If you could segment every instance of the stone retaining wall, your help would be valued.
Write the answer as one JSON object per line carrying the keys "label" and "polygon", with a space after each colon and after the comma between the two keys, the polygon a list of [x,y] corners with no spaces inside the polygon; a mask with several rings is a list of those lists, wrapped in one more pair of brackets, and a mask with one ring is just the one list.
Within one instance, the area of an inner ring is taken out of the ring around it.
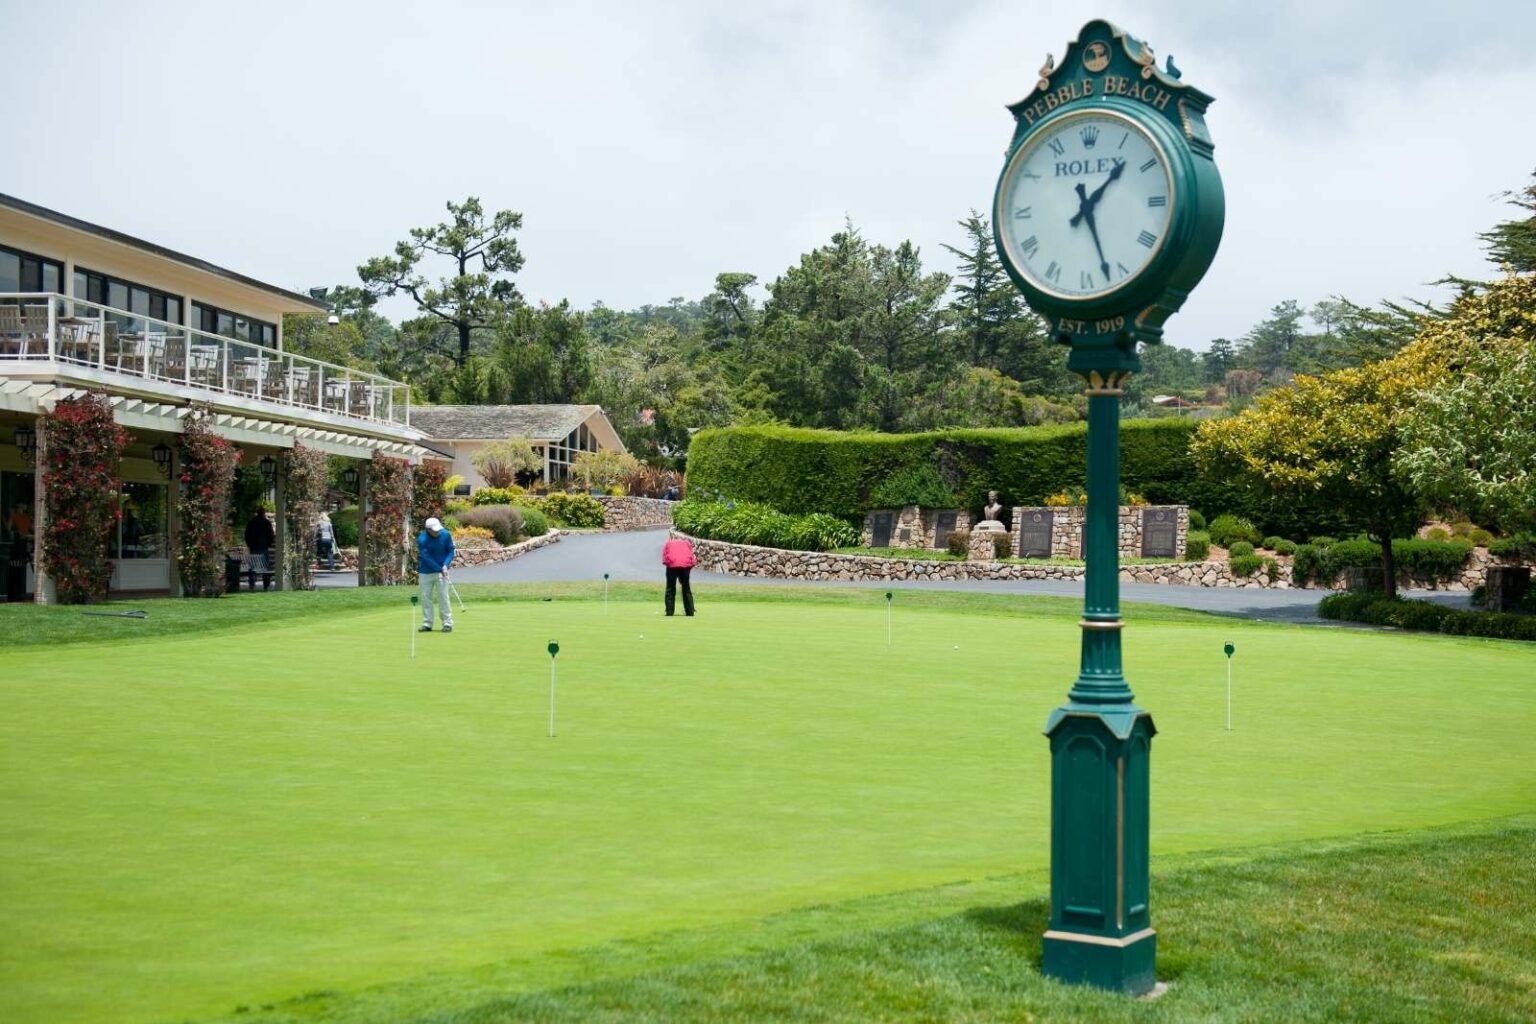
{"label": "stone retaining wall", "polygon": [[605,514],[603,530],[612,532],[670,527],[672,523],[672,508],[675,502],[661,499],[631,496],[598,496],[597,500],[603,505]]}
{"label": "stone retaining wall", "polygon": [[[692,538],[700,570],[735,575],[807,580],[889,581],[1024,580],[1034,579],[1079,580],[1085,576],[1085,567],[1078,566],[987,561],[948,561],[892,558],[787,550]],[[1121,581],[1163,585],[1181,585],[1226,588],[1296,589],[1290,563],[1277,561],[1277,577],[1272,581],[1263,567],[1249,577],[1235,577],[1226,561],[1178,562],[1121,566]],[[1483,585],[1491,558],[1476,550],[1457,580],[1442,583],[1408,577],[1403,584],[1416,588],[1464,591]],[[1320,587],[1315,582],[1307,584],[1306,589],[1338,589]],[[674,529],[673,536],[685,536]]]}
{"label": "stone retaining wall", "polygon": [[[530,538],[508,547],[456,548],[453,564],[454,568],[500,563],[517,558],[529,552],[556,542],[560,539],[560,531],[551,528],[545,535]],[[338,549],[336,559],[338,570],[357,571],[357,549]]]}

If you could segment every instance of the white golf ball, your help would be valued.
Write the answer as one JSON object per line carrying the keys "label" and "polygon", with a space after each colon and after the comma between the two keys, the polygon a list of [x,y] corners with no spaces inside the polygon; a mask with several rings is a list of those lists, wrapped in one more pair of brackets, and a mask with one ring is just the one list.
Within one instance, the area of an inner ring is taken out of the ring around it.
{"label": "white golf ball", "polygon": [[639,639],[642,640],[644,639],[644,635],[642,633],[640,636],[639,634]]}
{"label": "white golf ball", "polygon": [[954,645],[952,650],[960,650],[959,645]]}

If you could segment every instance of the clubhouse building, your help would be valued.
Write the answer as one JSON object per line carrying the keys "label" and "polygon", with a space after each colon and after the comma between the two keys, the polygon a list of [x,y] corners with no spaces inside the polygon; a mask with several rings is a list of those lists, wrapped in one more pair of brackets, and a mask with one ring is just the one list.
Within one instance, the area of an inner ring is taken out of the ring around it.
{"label": "clubhouse building", "polygon": [[[51,599],[49,582],[33,575],[41,560],[43,483],[35,468],[47,443],[44,415],[65,399],[93,391],[107,396],[116,420],[131,436],[122,464],[124,516],[110,545],[114,591],[181,592],[173,557],[177,532],[177,436],[193,407],[208,408],[212,430],[240,446],[246,467],[298,444],[354,460],[361,475],[376,455],[407,459],[441,458],[412,419],[410,391],[402,382],[284,352],[283,317],[288,314],[327,315],[328,308],[314,299],[127,235],[0,193],[0,538],[14,565],[30,542],[23,590],[41,603]],[[269,481],[280,518],[284,506],[283,483],[280,475]]]}
{"label": "clubhouse building", "polygon": [[542,469],[527,476],[524,482],[550,484],[570,476],[571,462],[582,451],[626,450],[610,419],[599,405],[422,406],[413,411],[413,422],[440,446],[447,446],[455,453],[450,474],[464,478],[456,493],[466,496],[487,484],[472,462],[475,453],[487,443],[516,436],[528,438],[534,450],[542,459]]}

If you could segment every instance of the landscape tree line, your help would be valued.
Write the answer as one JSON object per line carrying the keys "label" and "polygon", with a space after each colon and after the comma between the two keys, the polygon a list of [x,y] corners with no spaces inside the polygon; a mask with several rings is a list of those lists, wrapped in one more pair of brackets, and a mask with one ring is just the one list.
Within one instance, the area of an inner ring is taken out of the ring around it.
{"label": "landscape tree line", "polygon": [[[511,278],[525,263],[515,238],[522,215],[505,209],[488,215],[478,199],[447,203],[448,220],[412,231],[390,254],[360,264],[358,284],[318,290],[340,322],[318,316],[289,318],[284,333],[291,350],[409,381],[421,402],[464,404],[591,403],[605,407],[631,451],[652,462],[683,457],[692,433],[707,427],[760,423],[891,432],[963,427],[1035,425],[1076,421],[1082,416],[1081,384],[1065,370],[1065,348],[1051,342],[1044,324],[1023,302],[998,261],[987,219],[974,210],[958,224],[954,274],[927,270],[916,245],[872,243],[851,221],[764,286],[752,272],[721,272],[708,295],[629,310],[524,302]],[[1203,353],[1170,344],[1147,347],[1127,397],[1132,406],[1163,392],[1239,410],[1265,389],[1289,384],[1297,376],[1355,367],[1390,356],[1411,341],[1429,308],[1386,303],[1372,308],[1338,296],[1308,305],[1285,299],[1240,339],[1213,339]],[[1521,220],[1484,234],[1495,256],[1515,266],[1532,258]],[[395,325],[377,311],[379,299],[408,296],[419,314]],[[1529,207],[1529,189],[1512,200]]]}

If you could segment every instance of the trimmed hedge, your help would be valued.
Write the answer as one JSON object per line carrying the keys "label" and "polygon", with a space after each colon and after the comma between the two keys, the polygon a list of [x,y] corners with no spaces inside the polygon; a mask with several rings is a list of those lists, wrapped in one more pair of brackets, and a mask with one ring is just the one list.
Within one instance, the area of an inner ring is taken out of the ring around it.
{"label": "trimmed hedge", "polygon": [[480,489],[472,494],[471,505],[480,506],[492,505],[497,506],[514,504],[525,494],[525,490],[519,486],[505,488],[487,487]]}
{"label": "trimmed hedge", "polygon": [[733,507],[717,502],[695,500],[681,502],[673,508],[673,521],[678,529],[693,537],[792,550],[825,551],[856,545],[860,539],[858,531],[840,519],[821,513],[796,516],[783,513],[761,503],[739,502]]}
{"label": "trimmed hedge", "polygon": [[1209,556],[1210,539],[1208,534],[1202,531],[1192,529],[1187,533],[1186,544],[1186,561],[1203,561]]}
{"label": "trimmed hedge", "polygon": [[603,527],[605,520],[605,512],[603,504],[589,495],[554,492],[537,502],[548,518],[567,527],[576,528],[592,528]]}
{"label": "trimmed hedge", "polygon": [[548,522],[544,512],[537,508],[526,506],[518,506],[522,517],[522,532],[527,538],[542,536],[548,532]]}
{"label": "trimmed hedge", "polygon": [[1250,547],[1248,554],[1252,554],[1252,546],[1258,544],[1261,538],[1260,532],[1247,518],[1230,514],[1221,514],[1210,522],[1208,531],[1214,544],[1230,548],[1237,543],[1248,543]]}
{"label": "trimmed hedge", "polygon": [[[1297,546],[1294,556],[1293,579],[1298,583],[1311,579],[1326,583],[1333,581],[1344,569],[1378,567],[1382,562],[1381,546],[1374,541],[1355,539],[1324,544],[1305,544]],[[1393,541],[1394,565],[1399,574],[1408,573],[1424,578],[1443,580],[1456,576],[1471,555],[1472,545],[1466,540],[1441,541],[1425,539],[1402,539]]]}
{"label": "trimmed hedge", "polygon": [[[700,431],[689,445],[688,468],[689,490],[762,503],[792,513],[821,512],[855,521],[877,505],[874,499],[898,497],[886,487],[900,482],[902,495],[936,481],[953,493],[960,507],[982,508],[988,490],[998,490],[1004,506],[1040,506],[1050,495],[1085,485],[1087,424],[998,429],[955,429],[909,434],[828,431],[776,426],[713,428]],[[1337,531],[1343,525],[1336,515],[1253,493],[1197,473],[1188,451],[1197,422],[1177,418],[1126,421],[1121,427],[1121,473],[1123,485],[1155,505],[1177,504],[1242,515],[1283,536]]]}
{"label": "trimmed hedge", "polygon": [[1429,602],[1387,598],[1371,594],[1339,593],[1323,599],[1318,608],[1319,616],[1326,619],[1359,622],[1411,630],[1435,631],[1453,635],[1476,636],[1536,642],[1536,617],[1515,614],[1466,611]]}

